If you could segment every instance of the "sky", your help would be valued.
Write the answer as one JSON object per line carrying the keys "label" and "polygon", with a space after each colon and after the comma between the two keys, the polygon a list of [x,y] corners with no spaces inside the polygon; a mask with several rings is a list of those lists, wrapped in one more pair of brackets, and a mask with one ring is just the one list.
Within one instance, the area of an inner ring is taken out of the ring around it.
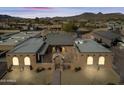
{"label": "sky", "polygon": [[96,13],[100,12],[105,13],[124,13],[124,7],[0,7],[0,14],[3,14],[13,16],[27,18],[43,17],[52,17],[61,16],[59,17],[68,16],[72,16],[81,14],[85,12],[89,12]]}

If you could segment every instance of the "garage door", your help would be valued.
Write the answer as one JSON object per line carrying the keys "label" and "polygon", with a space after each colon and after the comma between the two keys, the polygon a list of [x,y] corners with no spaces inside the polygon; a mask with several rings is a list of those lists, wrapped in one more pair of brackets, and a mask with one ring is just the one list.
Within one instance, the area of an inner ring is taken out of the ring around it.
{"label": "garage door", "polygon": [[24,60],[24,64],[27,65],[31,65],[31,61],[29,57],[25,57]]}

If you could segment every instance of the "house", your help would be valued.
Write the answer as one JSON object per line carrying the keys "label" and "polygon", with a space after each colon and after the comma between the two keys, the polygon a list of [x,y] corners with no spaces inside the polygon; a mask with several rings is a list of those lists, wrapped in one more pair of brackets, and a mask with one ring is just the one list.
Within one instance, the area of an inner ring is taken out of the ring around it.
{"label": "house", "polygon": [[61,63],[64,65],[70,65],[72,69],[73,69],[78,66],[82,67],[89,66],[98,66],[96,67],[103,66],[109,68],[111,68],[113,60],[113,53],[109,50],[104,47],[95,41],[90,39],[75,39],[75,35],[71,34],[59,33],[50,33],[43,37],[34,37],[30,38],[17,46],[8,52],[6,56],[7,61],[8,65],[8,68],[12,66],[14,67],[18,67],[22,69],[26,67],[31,67],[35,69],[39,68],[40,67],[49,68],[49,67],[53,68],[57,66],[59,63],[59,68]]}
{"label": "house", "polygon": [[14,34],[9,35],[7,38],[3,39],[0,40],[0,50],[2,51],[6,51],[10,50],[16,46],[23,42],[31,37],[35,37],[40,35],[39,32],[32,31],[30,32],[21,32]]}
{"label": "house", "polygon": [[46,35],[46,41],[49,45],[48,52],[53,53],[57,51],[58,50],[63,53],[66,52],[70,53],[71,52],[73,51],[71,50],[73,46],[75,37],[74,36],[73,34],[65,33],[50,33]]}
{"label": "house", "polygon": [[27,40],[23,43],[19,45],[7,53],[6,57],[8,65],[8,68],[12,66],[15,67],[23,68],[28,67],[36,68],[38,63],[39,66],[39,63],[43,63],[44,61],[44,57],[45,57],[44,55],[47,48],[46,46],[47,46],[43,39],[44,38],[35,37],[33,37]]}
{"label": "house", "polygon": [[90,66],[97,66],[95,67],[103,66],[109,68],[107,67],[111,68],[112,67],[113,57],[113,53],[109,50],[101,45],[95,41],[90,39],[79,39],[77,40],[76,40],[74,45],[75,47],[75,61],[73,65],[74,67],[77,66],[83,67]]}
{"label": "house", "polygon": [[74,39],[72,35],[68,34],[52,33],[50,34],[49,34],[45,37],[41,38],[43,37],[36,37],[38,38],[34,37],[30,38],[14,48],[7,53],[6,57],[8,65],[8,69],[11,66],[23,68],[28,66],[28,67],[32,66],[33,68],[42,67],[42,66],[47,67],[53,67],[54,63],[53,60],[56,59],[57,56],[55,56],[58,51],[60,52],[58,54],[64,57],[64,59],[68,59],[68,56],[74,56],[72,55],[73,51],[73,46],[74,42],[73,44]]}
{"label": "house", "polygon": [[94,32],[93,35],[95,39],[96,40],[107,45],[111,47],[112,45],[113,47],[113,43],[117,41],[120,37],[121,35],[113,32],[111,31],[96,31],[98,32]]}

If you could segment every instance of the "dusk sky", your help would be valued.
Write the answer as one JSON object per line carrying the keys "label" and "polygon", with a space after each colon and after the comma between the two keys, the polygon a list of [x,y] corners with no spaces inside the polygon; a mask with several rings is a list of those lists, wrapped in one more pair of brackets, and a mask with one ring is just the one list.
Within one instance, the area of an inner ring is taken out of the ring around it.
{"label": "dusk sky", "polygon": [[65,8],[59,7],[0,7],[0,14],[4,14],[18,17],[30,18],[41,17],[48,17],[63,16],[71,16],[81,14],[85,12],[89,12],[96,13],[100,12],[105,13],[124,13],[124,7],[116,8],[118,7],[113,8],[115,7],[105,7],[107,8],[101,7],[102,8],[98,7],[63,7]]}

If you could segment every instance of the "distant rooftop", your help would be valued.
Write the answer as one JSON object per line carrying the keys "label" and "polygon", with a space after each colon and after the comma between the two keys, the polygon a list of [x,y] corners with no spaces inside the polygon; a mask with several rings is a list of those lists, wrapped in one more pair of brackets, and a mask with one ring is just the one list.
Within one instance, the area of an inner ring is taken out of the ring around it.
{"label": "distant rooftop", "polygon": [[120,35],[116,33],[109,31],[96,31],[98,32],[93,32],[96,34],[106,38],[111,39],[109,40],[115,39],[120,37]]}
{"label": "distant rooftop", "polygon": [[74,35],[66,33],[50,33],[46,36],[47,38],[47,40],[46,40],[48,44],[53,45],[73,45],[74,37]]}
{"label": "distant rooftop", "polygon": [[4,40],[0,40],[0,45],[16,45],[22,41],[26,40],[26,39],[34,36],[38,34],[38,32],[33,31],[31,32],[20,32],[12,35],[8,38]]}
{"label": "distant rooftop", "polygon": [[44,43],[43,38],[31,38],[29,39],[23,43],[19,45],[9,52],[18,53],[36,53],[41,47]]}
{"label": "distant rooftop", "polygon": [[87,39],[83,40],[76,40],[75,43],[76,46],[80,53],[81,51],[81,53],[88,52],[111,52],[111,51],[99,44],[93,40]]}

